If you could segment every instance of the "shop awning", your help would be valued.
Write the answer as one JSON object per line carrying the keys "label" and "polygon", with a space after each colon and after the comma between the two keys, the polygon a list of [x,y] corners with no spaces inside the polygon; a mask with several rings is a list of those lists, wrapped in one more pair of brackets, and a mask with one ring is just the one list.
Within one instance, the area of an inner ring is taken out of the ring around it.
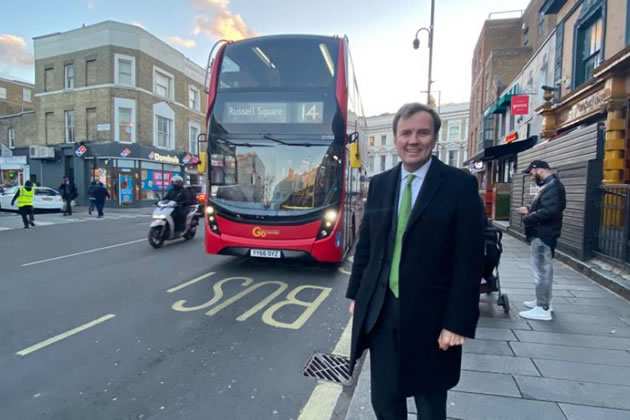
{"label": "shop awning", "polygon": [[462,164],[466,165],[476,161],[489,161],[498,159],[505,156],[519,153],[528,149],[534,146],[538,140],[538,136],[532,136],[526,139],[492,147],[487,148],[468,159]]}

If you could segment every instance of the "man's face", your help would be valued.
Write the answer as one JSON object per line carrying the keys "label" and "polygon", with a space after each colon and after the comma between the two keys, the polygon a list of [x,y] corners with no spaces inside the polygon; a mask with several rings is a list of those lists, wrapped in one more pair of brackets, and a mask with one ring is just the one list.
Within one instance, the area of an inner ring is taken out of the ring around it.
{"label": "man's face", "polygon": [[434,132],[432,116],[428,112],[421,111],[412,115],[406,119],[401,118],[398,122],[397,127],[397,133],[395,137],[395,144],[397,152],[406,169],[411,172],[417,170],[430,159],[433,148],[437,139]]}

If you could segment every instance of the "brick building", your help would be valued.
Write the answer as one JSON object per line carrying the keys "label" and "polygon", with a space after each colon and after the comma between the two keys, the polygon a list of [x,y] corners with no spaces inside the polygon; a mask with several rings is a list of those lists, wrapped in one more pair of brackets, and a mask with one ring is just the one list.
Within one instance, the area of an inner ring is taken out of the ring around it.
{"label": "brick building", "polygon": [[192,184],[205,184],[205,175],[197,173],[198,151],[197,137],[203,130],[207,105],[203,87],[205,70],[165,43],[138,26],[108,21],[60,33],[34,37],[36,137],[17,138],[17,143],[29,154],[30,174],[40,174],[42,184],[57,186],[61,176],[66,175],[75,180],[80,194],[79,201],[84,202],[87,186],[93,179],[106,183],[113,196],[112,204],[135,206],[152,203],[168,186],[173,175],[182,175]]}

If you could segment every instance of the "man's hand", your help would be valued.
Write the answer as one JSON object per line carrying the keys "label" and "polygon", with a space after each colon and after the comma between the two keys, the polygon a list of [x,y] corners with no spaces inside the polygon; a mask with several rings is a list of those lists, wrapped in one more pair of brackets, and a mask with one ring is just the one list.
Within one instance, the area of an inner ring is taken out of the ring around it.
{"label": "man's hand", "polygon": [[449,349],[449,347],[464,345],[466,339],[462,336],[456,334],[443,328],[438,339],[438,343],[441,350],[445,351]]}
{"label": "man's hand", "polygon": [[527,207],[523,206],[524,207],[520,207],[517,209],[515,210],[521,215],[527,215],[529,211]]}
{"label": "man's hand", "polygon": [[354,314],[355,300],[351,300],[349,308],[349,312],[351,316],[352,315]]}

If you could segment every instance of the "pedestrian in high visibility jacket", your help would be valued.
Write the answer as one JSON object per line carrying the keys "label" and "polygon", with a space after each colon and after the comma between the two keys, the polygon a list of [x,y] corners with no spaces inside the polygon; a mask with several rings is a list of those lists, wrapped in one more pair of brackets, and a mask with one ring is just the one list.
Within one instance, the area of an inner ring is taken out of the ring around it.
{"label": "pedestrian in high visibility jacket", "polygon": [[24,186],[19,187],[11,202],[12,206],[17,199],[20,214],[21,214],[25,229],[27,229],[31,226],[35,226],[34,219],[33,200],[34,198],[35,186],[29,179]]}

